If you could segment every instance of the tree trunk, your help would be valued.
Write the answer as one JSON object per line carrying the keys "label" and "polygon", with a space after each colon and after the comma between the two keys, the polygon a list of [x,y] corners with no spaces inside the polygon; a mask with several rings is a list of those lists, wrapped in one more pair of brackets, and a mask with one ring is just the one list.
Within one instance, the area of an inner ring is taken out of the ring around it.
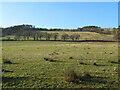
{"label": "tree trunk", "polygon": [[27,40],[29,40],[29,37],[27,37]]}
{"label": "tree trunk", "polygon": [[36,40],[38,40],[38,37],[36,37]]}
{"label": "tree trunk", "polygon": [[36,40],[35,36],[34,39],[35,40]]}

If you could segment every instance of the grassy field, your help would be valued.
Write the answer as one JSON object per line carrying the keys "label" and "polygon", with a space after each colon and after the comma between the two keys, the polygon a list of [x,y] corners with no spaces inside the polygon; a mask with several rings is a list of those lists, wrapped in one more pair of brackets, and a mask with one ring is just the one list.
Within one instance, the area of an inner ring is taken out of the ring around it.
{"label": "grassy field", "polygon": [[[2,54],[3,52],[3,60],[9,60],[13,63],[4,63],[3,65],[3,69],[7,70],[3,72],[3,88],[117,88],[118,86],[118,44],[115,42],[57,42],[51,41],[53,42],[47,41],[3,41]],[[72,82],[66,81],[65,72],[69,71],[70,70],[74,70],[77,75],[79,76],[85,74],[83,73],[87,73],[91,76],[90,80],[89,78],[77,80],[77,82]],[[50,59],[54,61],[46,61],[45,58],[49,58]]]}

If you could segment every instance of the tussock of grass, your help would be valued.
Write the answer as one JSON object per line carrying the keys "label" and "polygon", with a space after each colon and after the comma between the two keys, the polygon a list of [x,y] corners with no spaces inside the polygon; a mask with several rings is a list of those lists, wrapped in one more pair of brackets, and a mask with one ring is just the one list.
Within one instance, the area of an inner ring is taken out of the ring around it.
{"label": "tussock of grass", "polygon": [[73,70],[69,70],[65,72],[64,71],[64,76],[66,81],[71,82],[75,82],[78,78],[78,77],[75,71]]}
{"label": "tussock of grass", "polygon": [[78,64],[87,65],[89,64],[83,63],[85,62],[81,62]]}
{"label": "tussock of grass", "polygon": [[48,55],[59,55],[59,53],[57,52],[52,52],[52,53]]}
{"label": "tussock of grass", "polygon": [[89,52],[86,53],[89,54]]}
{"label": "tussock of grass", "polygon": [[12,64],[11,60],[9,59],[3,58],[3,63],[6,64]]}
{"label": "tussock of grass", "polygon": [[97,65],[97,63],[93,63],[93,65]]}
{"label": "tussock of grass", "polygon": [[45,61],[53,62],[57,62],[59,61],[54,59],[48,58],[44,58]]}
{"label": "tussock of grass", "polygon": [[112,52],[109,54],[114,54]]}
{"label": "tussock of grass", "polygon": [[69,57],[69,59],[75,59],[73,57]]}
{"label": "tussock of grass", "polygon": [[93,77],[88,73],[82,73],[78,75],[74,70],[69,70],[65,72],[64,73],[64,77],[67,82],[71,82],[78,83],[80,81],[84,81],[89,80]]}

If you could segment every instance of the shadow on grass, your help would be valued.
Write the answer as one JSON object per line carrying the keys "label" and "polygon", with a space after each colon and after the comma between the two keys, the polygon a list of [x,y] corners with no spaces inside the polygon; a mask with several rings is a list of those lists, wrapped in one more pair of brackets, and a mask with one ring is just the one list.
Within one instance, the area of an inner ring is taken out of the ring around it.
{"label": "shadow on grass", "polygon": [[10,64],[20,64],[18,63],[13,63],[13,62]]}
{"label": "shadow on grass", "polygon": [[51,62],[63,62],[65,61],[61,61],[53,59],[48,61]]}
{"label": "shadow on grass", "polygon": [[92,85],[97,84],[106,84],[107,83],[107,79],[109,78],[105,77],[101,77],[93,76],[89,78],[85,77],[79,78],[79,80],[75,83],[78,84],[87,84],[89,85],[94,84]]}
{"label": "shadow on grass", "polygon": [[120,64],[120,62],[111,61],[111,63],[118,64]]}
{"label": "shadow on grass", "polygon": [[2,69],[2,72],[12,72],[14,71],[10,71],[8,70]]}
{"label": "shadow on grass", "polygon": [[45,61],[54,62],[62,62],[64,61],[60,61],[55,59],[48,58],[44,58]]}
{"label": "shadow on grass", "polygon": [[3,58],[2,62],[3,60],[3,64],[20,64],[18,63],[14,63],[9,59]]}
{"label": "shadow on grass", "polygon": [[14,63],[10,61],[6,61],[8,62],[4,62],[3,64],[20,64],[18,63]]}
{"label": "shadow on grass", "polygon": [[17,84],[21,81],[26,80],[28,80],[28,77],[2,77],[2,82],[3,84],[8,83],[9,83],[10,86],[13,82]]}
{"label": "shadow on grass", "polygon": [[[81,78],[75,83],[77,84],[90,85],[102,85],[100,84],[104,85],[103,84],[105,85],[102,87],[108,88],[112,87],[113,88],[118,88],[119,82],[113,81],[115,80],[110,80],[110,78],[108,77],[103,77],[93,76],[90,78],[82,78],[81,80]],[[119,89],[114,89],[117,90]]]}
{"label": "shadow on grass", "polygon": [[94,66],[113,66],[111,65],[107,65],[97,64]]}
{"label": "shadow on grass", "polygon": [[59,60],[51,59],[53,60],[49,60],[49,62],[63,62],[61,61],[57,61]]}
{"label": "shadow on grass", "polygon": [[85,65],[89,65],[91,64],[83,63],[85,62],[81,62],[78,64]]}
{"label": "shadow on grass", "polygon": [[69,40],[15,40],[11,39],[11,40],[4,39],[1,41],[56,41],[69,42],[117,42],[119,41],[107,40],[75,40],[77,41]]}

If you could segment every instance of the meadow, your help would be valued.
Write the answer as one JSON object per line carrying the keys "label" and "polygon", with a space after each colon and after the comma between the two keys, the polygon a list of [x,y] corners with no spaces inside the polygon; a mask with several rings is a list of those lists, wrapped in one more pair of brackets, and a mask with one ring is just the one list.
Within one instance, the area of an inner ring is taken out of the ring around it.
{"label": "meadow", "polygon": [[[118,86],[118,63],[119,65],[118,58],[118,43],[116,42],[72,42],[52,41],[3,41],[2,44],[2,49],[3,61],[6,60],[10,61],[10,63],[3,63],[2,65],[4,70],[3,71],[3,88],[117,88]],[[80,76],[86,73],[90,75],[91,77],[92,78],[87,78],[81,77],[84,79],[78,79],[77,82],[71,82],[66,80],[67,77],[69,77],[69,76],[65,76],[65,72],[72,70],[79,76]]]}

